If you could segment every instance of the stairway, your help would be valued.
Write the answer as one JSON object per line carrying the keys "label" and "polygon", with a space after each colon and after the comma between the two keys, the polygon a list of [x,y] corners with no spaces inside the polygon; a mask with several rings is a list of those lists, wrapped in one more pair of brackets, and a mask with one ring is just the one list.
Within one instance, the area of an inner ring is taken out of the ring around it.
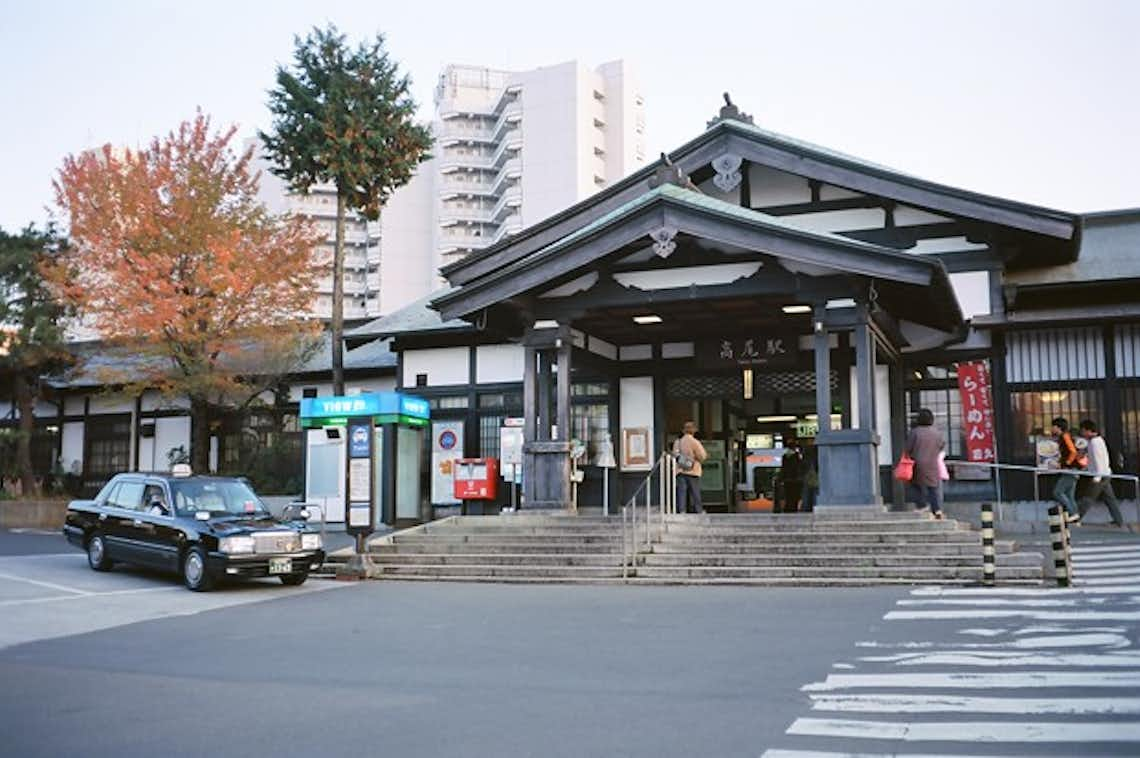
{"label": "stairway", "polygon": [[[453,517],[385,537],[370,544],[371,557],[381,568],[382,578],[451,581],[691,584],[807,585],[826,586],[889,584],[972,584],[982,581],[982,551],[980,533],[957,521],[929,521],[922,513],[848,512],[841,514],[744,514],[667,516],[663,528],[657,513],[652,528],[652,549],[646,551],[644,521],[639,526],[638,556],[623,580],[623,544],[619,517],[528,514]],[[1043,556],[1037,553],[1021,553],[1011,541],[997,541],[997,579],[999,583],[1040,584],[1043,579]]]}

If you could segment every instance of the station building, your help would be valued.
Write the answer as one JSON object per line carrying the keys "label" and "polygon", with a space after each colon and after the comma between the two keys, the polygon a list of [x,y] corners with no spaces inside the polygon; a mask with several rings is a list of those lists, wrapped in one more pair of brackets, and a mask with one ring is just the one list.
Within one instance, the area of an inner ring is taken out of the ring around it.
{"label": "station building", "polygon": [[[950,459],[963,459],[966,445],[956,366],[982,360],[991,375],[996,460],[1033,465],[1053,416],[1098,420],[1120,471],[1140,470],[1140,209],[1078,215],[944,186],[761,129],[734,106],[726,105],[703,133],[639,172],[442,270],[447,289],[347,333],[349,386],[361,391],[397,389],[429,399],[433,422],[457,431],[462,455],[499,457],[502,427],[519,418],[523,427],[522,486],[526,507],[562,509],[627,499],[688,419],[696,422],[711,457],[701,485],[709,509],[736,509],[738,484],[747,483],[746,459],[793,436],[816,445],[820,466],[820,506],[899,503],[904,495],[889,477],[914,411],[927,406],[946,436]],[[59,382],[39,421],[40,448],[92,484],[116,470],[153,467],[168,447],[190,438],[185,411],[143,398],[118,398],[89,379]],[[305,444],[295,423],[299,399],[331,393],[327,366],[318,361],[292,378],[274,404],[278,427]],[[953,466],[948,498],[989,498],[996,485],[988,470]],[[218,430],[213,459],[221,465],[235,441],[257,433],[257,422],[243,417]],[[452,503],[436,479],[428,434],[423,489],[438,506]],[[582,486],[570,487],[570,440],[584,443]],[[1029,497],[1031,482],[1012,474],[1001,482],[1006,497]],[[0,419],[14,417],[0,401]]]}

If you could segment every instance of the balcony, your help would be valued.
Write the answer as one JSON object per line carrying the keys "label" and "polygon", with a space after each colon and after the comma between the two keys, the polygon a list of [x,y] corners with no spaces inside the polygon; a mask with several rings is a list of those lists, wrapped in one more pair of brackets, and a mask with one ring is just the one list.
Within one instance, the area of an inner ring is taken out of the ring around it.
{"label": "balcony", "polygon": [[506,209],[516,213],[522,202],[522,194],[521,187],[513,186],[506,189],[502,197],[494,207],[490,214],[490,218],[497,223],[501,220],[502,215]]}
{"label": "balcony", "polygon": [[439,212],[439,220],[441,226],[449,226],[468,221],[490,223],[492,216],[492,208],[454,208],[442,207]]}

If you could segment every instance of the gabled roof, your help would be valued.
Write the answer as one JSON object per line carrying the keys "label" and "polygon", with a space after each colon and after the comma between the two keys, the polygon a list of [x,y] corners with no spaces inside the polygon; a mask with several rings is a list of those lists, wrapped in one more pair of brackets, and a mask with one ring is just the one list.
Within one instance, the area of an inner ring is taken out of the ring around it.
{"label": "gabled roof", "polygon": [[[1068,257],[1076,257],[1078,220],[1074,214],[1013,201],[932,182],[864,160],[760,128],[738,119],[723,119],[669,155],[670,161],[690,173],[703,167],[724,152],[734,152],[749,161],[852,190],[878,196],[941,213],[991,223],[1062,244]],[[659,160],[569,208],[442,269],[441,273],[454,285],[462,285],[531,254],[593,218],[605,214],[640,195],[648,178],[664,164]]]}
{"label": "gabled roof", "polygon": [[839,235],[805,229],[788,219],[766,215],[667,182],[646,192],[525,257],[435,298],[431,304],[447,319],[461,318],[587,267],[625,245],[646,237],[650,229],[665,225],[698,237],[719,241],[802,264],[821,266],[882,281],[885,287],[930,287],[924,296],[926,308],[923,315],[941,325],[958,325],[962,316],[944,267],[938,259],[906,253]]}
{"label": "gabled roof", "polygon": [[433,293],[389,314],[373,320],[359,327],[346,331],[345,335],[346,341],[350,344],[408,333],[424,334],[474,329],[471,324],[460,319],[452,319],[445,321],[437,310],[431,307],[432,301],[453,292],[454,288],[443,288]]}

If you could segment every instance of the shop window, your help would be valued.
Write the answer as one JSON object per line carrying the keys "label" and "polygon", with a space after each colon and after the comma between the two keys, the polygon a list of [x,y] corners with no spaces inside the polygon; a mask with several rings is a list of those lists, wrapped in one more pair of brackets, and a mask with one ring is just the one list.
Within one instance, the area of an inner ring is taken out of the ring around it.
{"label": "shop window", "polygon": [[1018,391],[1010,393],[1013,413],[1012,454],[1015,460],[1026,462],[1036,461],[1036,442],[1039,437],[1049,436],[1052,418],[1063,417],[1068,420],[1071,428],[1075,430],[1083,419],[1091,419],[1104,426],[1104,403],[1102,390],[1088,389],[1040,389],[1031,391]]}
{"label": "shop window", "polygon": [[428,400],[431,410],[464,409],[468,408],[468,399],[466,395],[460,395],[458,396],[449,396],[429,398]]}
{"label": "shop window", "polygon": [[586,453],[581,463],[587,465],[596,465],[596,459],[602,444],[610,433],[609,420],[609,405],[605,403],[576,403],[571,406],[571,432],[570,437],[578,439],[586,444]]}
{"label": "shop window", "polygon": [[480,409],[510,408],[522,410],[523,401],[521,392],[501,392],[499,393],[484,393],[479,395],[478,404]]}

